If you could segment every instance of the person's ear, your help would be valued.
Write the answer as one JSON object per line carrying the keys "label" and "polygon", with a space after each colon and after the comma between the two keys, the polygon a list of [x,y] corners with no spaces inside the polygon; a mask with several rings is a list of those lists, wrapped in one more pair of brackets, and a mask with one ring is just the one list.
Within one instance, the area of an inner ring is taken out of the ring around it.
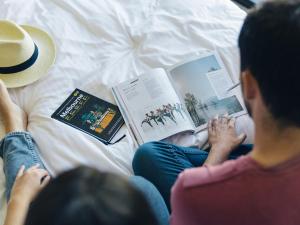
{"label": "person's ear", "polygon": [[258,91],[258,84],[256,80],[253,76],[251,72],[248,70],[246,70],[241,73],[241,78],[243,93],[244,98],[248,100],[251,100],[257,97]]}

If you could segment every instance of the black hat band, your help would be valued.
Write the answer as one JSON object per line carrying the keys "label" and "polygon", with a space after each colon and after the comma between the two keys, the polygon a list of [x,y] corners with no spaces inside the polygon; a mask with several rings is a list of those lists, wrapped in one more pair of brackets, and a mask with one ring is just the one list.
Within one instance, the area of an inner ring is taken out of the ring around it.
{"label": "black hat band", "polygon": [[25,70],[32,66],[36,61],[38,57],[39,53],[38,48],[35,43],[34,45],[35,47],[33,54],[29,59],[22,63],[14,66],[8,67],[0,67],[0,74],[11,74],[20,72]]}

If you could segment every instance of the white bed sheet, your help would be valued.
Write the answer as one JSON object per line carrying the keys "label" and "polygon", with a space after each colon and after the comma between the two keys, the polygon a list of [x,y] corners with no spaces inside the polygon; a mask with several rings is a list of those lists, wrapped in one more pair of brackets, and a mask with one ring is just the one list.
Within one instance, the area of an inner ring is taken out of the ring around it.
{"label": "white bed sheet", "polygon": [[[42,28],[48,31],[54,39],[57,47],[57,58],[55,64],[47,76],[32,85],[9,91],[14,100],[29,114],[29,131],[37,142],[42,158],[50,172],[54,175],[60,172],[80,164],[85,164],[99,169],[126,175],[132,174],[131,162],[135,150],[129,136],[119,143],[112,146],[106,146],[95,139],[77,130],[51,119],[50,116],[63,101],[75,88],[79,88],[106,100],[113,101],[110,87],[129,78],[137,76],[150,68],[161,67],[167,67],[194,55],[197,51],[217,49],[224,61],[233,79],[237,82],[239,70],[238,53],[236,45],[238,32],[246,14],[229,0],[90,0],[0,0],[0,19],[11,19],[20,24],[31,24]],[[207,137],[204,133],[196,137],[174,138],[182,144],[193,142],[200,143]],[[4,176],[1,171],[0,180],[0,193],[3,197]],[[247,118],[242,118],[243,122],[241,129],[247,129],[244,125],[249,123]],[[5,213],[4,197],[2,201],[0,215]],[[125,126],[121,133],[127,131]]]}

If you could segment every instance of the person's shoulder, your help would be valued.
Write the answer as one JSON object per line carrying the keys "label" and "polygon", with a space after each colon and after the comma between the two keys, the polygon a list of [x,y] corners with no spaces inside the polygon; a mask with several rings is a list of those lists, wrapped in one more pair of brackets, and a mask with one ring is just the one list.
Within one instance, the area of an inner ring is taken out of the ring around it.
{"label": "person's shoulder", "polygon": [[211,184],[218,183],[222,182],[226,180],[233,179],[241,174],[246,171],[256,168],[256,165],[250,156],[243,156],[235,160],[229,160],[220,165],[212,166],[204,166],[196,168],[188,169],[182,172],[179,176],[178,181],[182,186],[182,188],[189,188],[198,186]]}

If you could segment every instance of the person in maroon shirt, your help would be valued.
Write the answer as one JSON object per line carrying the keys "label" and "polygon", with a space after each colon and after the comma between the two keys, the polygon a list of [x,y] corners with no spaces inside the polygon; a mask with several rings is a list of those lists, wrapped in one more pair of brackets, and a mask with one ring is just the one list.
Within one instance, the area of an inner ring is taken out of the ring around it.
{"label": "person in maroon shirt", "polygon": [[245,136],[235,132],[234,119],[225,116],[217,118],[210,122],[208,128],[209,134],[210,152],[203,162],[203,166],[197,168],[190,153],[197,155],[202,150],[196,149],[192,150],[161,142],[149,143],[141,147],[137,152],[133,162],[133,167],[136,174],[142,175],[152,181],[158,188],[162,194],[166,193],[163,183],[167,183],[179,174],[179,170],[187,169],[180,173],[172,189],[171,198],[171,225],[191,225],[195,224],[214,225],[226,224],[235,225],[293,225],[300,224],[300,111],[300,71],[300,0],[294,0],[277,1],[268,1],[251,11],[246,18],[239,37],[239,45],[241,60],[241,80],[243,96],[249,113],[253,119],[255,126],[254,146],[251,152],[234,160],[226,160],[242,142]]}

